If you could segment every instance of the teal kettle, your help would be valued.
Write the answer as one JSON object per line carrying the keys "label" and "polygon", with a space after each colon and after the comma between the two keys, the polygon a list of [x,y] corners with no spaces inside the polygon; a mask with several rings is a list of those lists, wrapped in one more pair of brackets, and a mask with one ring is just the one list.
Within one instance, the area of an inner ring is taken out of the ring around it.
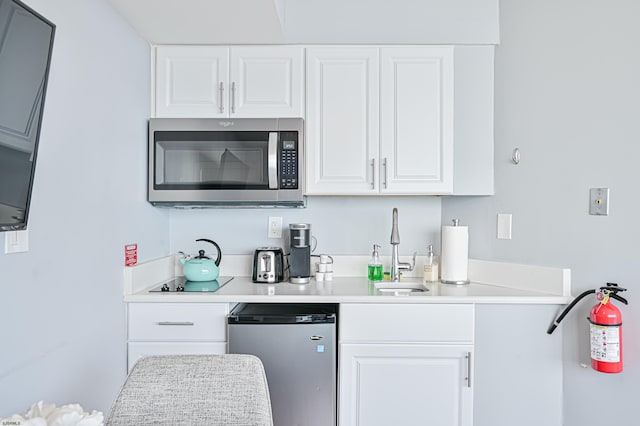
{"label": "teal kettle", "polygon": [[196,242],[203,241],[214,245],[217,250],[217,257],[215,260],[205,255],[205,250],[199,250],[199,255],[193,258],[189,256],[180,259],[180,261],[183,266],[183,273],[187,281],[213,281],[217,279],[219,275],[219,266],[221,261],[222,255],[221,249],[217,243],[208,239],[197,239]]}

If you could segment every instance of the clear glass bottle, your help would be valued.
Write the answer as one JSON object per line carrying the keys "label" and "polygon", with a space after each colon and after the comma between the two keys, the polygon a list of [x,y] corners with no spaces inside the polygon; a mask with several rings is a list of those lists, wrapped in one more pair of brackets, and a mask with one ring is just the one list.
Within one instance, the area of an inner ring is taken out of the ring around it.
{"label": "clear glass bottle", "polygon": [[425,283],[438,282],[438,264],[436,260],[435,256],[433,252],[433,246],[428,244],[427,254],[424,265],[423,272],[423,280]]}
{"label": "clear glass bottle", "polygon": [[378,282],[383,280],[383,266],[380,260],[378,251],[381,246],[374,244],[371,258],[368,264],[368,278],[369,282]]}

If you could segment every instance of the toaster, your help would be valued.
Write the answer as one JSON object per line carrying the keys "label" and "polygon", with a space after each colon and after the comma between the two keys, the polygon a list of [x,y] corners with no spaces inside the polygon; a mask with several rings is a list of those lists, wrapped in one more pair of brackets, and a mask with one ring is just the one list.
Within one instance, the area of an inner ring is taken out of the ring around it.
{"label": "toaster", "polygon": [[253,262],[253,269],[252,280],[256,283],[278,283],[284,281],[284,257],[283,250],[278,247],[263,247],[255,250]]}

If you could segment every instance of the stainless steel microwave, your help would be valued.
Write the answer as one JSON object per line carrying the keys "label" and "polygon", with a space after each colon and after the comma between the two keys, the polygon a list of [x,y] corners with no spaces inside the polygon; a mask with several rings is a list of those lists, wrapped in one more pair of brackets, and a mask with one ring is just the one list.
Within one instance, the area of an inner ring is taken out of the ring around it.
{"label": "stainless steel microwave", "polygon": [[194,207],[267,207],[271,206],[304,207],[304,124],[302,118],[224,119],[202,118],[153,118],[149,120],[148,179],[148,201],[155,205]]}

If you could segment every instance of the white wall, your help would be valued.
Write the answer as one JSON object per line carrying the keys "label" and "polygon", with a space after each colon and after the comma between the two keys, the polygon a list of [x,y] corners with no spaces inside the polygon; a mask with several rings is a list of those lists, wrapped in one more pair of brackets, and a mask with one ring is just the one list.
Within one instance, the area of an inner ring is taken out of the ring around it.
{"label": "white wall", "polygon": [[286,43],[333,44],[383,43],[434,44],[494,44],[499,42],[498,19],[498,0],[338,0],[276,0],[276,1]]}
{"label": "white wall", "polygon": [[[149,206],[145,201],[146,121],[149,115],[149,47],[116,14],[104,0],[30,0],[26,2],[56,24],[57,28],[29,222],[30,249],[27,253],[0,255],[0,325],[0,418],[23,411],[38,400],[59,404],[78,402],[87,410],[97,409],[107,412],[126,374],[125,314],[123,301],[123,245],[133,242],[139,242],[139,255],[142,260],[165,255],[168,251],[168,213]],[[0,233],[0,247],[4,247],[4,236]]]}
{"label": "white wall", "polygon": [[[496,196],[492,197],[468,198],[450,198],[443,200],[442,217],[458,216],[470,226],[470,253],[472,257],[571,268],[574,294],[614,281],[629,289],[630,306],[623,307],[625,372],[618,375],[605,375],[579,365],[589,362],[587,312],[595,302],[587,299],[561,323],[564,333],[564,426],[587,426],[605,423],[624,425],[637,424],[640,408],[638,404],[640,320],[637,271],[640,238],[638,185],[640,176],[637,160],[640,156],[640,58],[638,54],[640,3],[632,0],[592,1],[510,0],[501,2],[501,44],[496,48],[495,161]],[[610,215],[606,217],[588,216],[589,187],[609,187],[611,191]],[[496,240],[496,213],[513,213],[513,240]],[[522,156],[520,166],[511,165],[511,153],[518,146]],[[540,322],[540,333],[544,333],[548,323]]]}

